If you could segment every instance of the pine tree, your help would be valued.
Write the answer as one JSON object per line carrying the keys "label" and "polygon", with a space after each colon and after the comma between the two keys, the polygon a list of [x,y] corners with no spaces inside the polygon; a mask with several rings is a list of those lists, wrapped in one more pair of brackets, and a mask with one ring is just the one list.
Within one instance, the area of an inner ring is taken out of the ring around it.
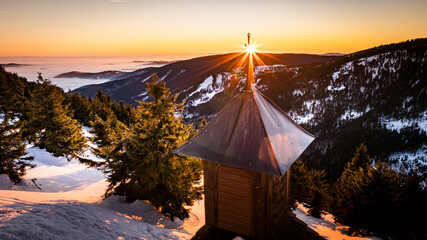
{"label": "pine tree", "polygon": [[337,220],[341,223],[348,225],[351,227],[355,228],[361,215],[361,204],[363,200],[362,192],[368,181],[368,173],[371,162],[365,145],[361,144],[356,150],[355,154],[351,161],[347,163],[345,168],[341,176],[335,184],[334,188],[335,196],[331,208]]}
{"label": "pine tree", "polygon": [[193,201],[201,198],[202,188],[193,186],[199,183],[201,176],[201,162],[196,159],[180,156],[171,152],[185,142],[194,131],[191,126],[186,125],[181,117],[177,117],[183,110],[183,104],[176,104],[177,95],[172,95],[163,82],[155,74],[151,83],[147,83],[147,92],[154,98],[153,102],[141,102],[137,110],[138,122],[130,128],[129,137],[117,142],[110,152],[106,163],[109,185],[106,195],[116,194],[125,195],[127,200],[132,202],[138,199],[147,200],[155,206],[159,211],[172,219],[176,217],[183,219],[190,215],[184,205],[191,206]]}
{"label": "pine tree", "polygon": [[327,184],[324,171],[312,170],[308,170],[307,166],[300,160],[302,159],[298,159],[292,164],[291,175],[291,188],[290,201],[291,207],[295,207],[295,203],[298,201],[309,205],[309,209],[308,213],[312,216],[319,218],[321,217],[321,215],[327,207],[329,203],[329,185]]}
{"label": "pine tree", "polygon": [[10,114],[5,114],[3,120],[0,124],[0,174],[6,174],[13,183],[18,183],[22,180],[22,176],[26,175],[26,169],[36,166],[30,163],[33,159],[33,156],[23,157],[27,154],[25,150],[25,142],[22,138],[20,129],[14,124],[10,124]]}
{"label": "pine tree", "polygon": [[73,114],[73,118],[77,120],[86,126],[89,126],[94,114],[92,110],[91,102],[83,94],[81,95],[77,93],[72,93],[74,94],[67,94],[66,97],[66,103],[64,104],[68,105]]}
{"label": "pine tree", "polygon": [[81,126],[77,120],[71,118],[67,105],[63,105],[65,98],[65,93],[60,89],[52,85],[49,81],[44,79],[39,74],[39,89],[35,96],[34,107],[36,110],[29,123],[32,129],[38,129],[34,139],[35,145],[45,149],[55,156],[65,156],[69,158],[74,157],[81,153],[85,145],[85,140],[81,133]]}
{"label": "pine tree", "polygon": [[112,108],[113,102],[110,96],[102,92],[99,88],[92,102],[92,112],[103,120],[106,121],[111,115],[115,115]]}
{"label": "pine tree", "polygon": [[291,166],[291,177],[290,200],[290,204],[293,209],[297,201],[302,202],[308,203],[310,196],[310,190],[311,180],[309,175],[309,171],[305,164],[304,164],[299,157]]}
{"label": "pine tree", "polygon": [[91,133],[95,134],[92,140],[97,146],[101,148],[107,146],[111,145],[113,142],[113,137],[115,134],[113,127],[115,124],[117,120],[109,118],[105,121],[100,118],[101,117],[95,116],[95,120],[92,124],[91,123],[92,127]]}
{"label": "pine tree", "polygon": [[326,181],[325,172],[324,170],[320,171],[316,170],[310,170],[310,180],[309,185],[310,183],[309,198],[308,203],[310,204],[310,208],[308,212],[313,217],[321,218],[321,215],[328,206],[329,202],[329,186]]}

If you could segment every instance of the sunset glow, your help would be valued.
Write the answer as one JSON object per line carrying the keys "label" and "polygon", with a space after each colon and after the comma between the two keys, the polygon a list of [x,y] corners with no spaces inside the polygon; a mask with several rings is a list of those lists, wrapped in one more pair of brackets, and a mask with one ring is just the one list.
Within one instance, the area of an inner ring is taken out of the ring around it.
{"label": "sunset glow", "polygon": [[75,0],[71,1],[39,0],[2,0],[0,6],[0,26],[2,33],[0,40],[0,56],[123,56],[158,55],[200,55],[235,52],[240,49],[242,37],[249,31],[256,35],[258,41],[263,44],[258,48],[264,52],[281,53],[289,52],[298,53],[326,53],[333,52],[348,53],[384,44],[427,36],[427,1],[416,0],[400,1],[396,0],[350,1],[331,0],[321,1],[310,0],[301,2],[296,0],[284,1],[269,0],[265,1],[206,1],[186,0],[182,1],[114,0]]}

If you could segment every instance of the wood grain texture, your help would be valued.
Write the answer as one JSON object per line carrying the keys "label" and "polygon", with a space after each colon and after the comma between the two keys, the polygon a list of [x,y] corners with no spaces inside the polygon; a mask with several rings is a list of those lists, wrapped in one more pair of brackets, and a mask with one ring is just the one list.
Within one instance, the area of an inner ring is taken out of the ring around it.
{"label": "wood grain texture", "polygon": [[217,175],[217,187],[216,191],[217,199],[217,215],[218,227],[223,229],[250,236],[252,232],[253,205],[252,200],[252,183],[250,175],[247,170],[230,167],[222,165],[218,168]]}

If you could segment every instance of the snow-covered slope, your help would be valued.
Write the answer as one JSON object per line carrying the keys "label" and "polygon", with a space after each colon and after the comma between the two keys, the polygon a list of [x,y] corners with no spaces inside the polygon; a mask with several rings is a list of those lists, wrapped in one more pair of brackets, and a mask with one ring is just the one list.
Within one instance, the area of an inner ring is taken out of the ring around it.
{"label": "snow-covered slope", "polygon": [[[106,178],[101,172],[89,168],[75,160],[68,161],[62,157],[54,157],[43,149],[36,147],[28,146],[27,150],[28,154],[35,157],[34,163],[38,166],[29,170],[23,181],[17,185],[13,185],[6,175],[0,175],[0,239],[115,239],[190,239],[194,234],[204,223],[204,205],[203,200],[195,202],[190,214],[190,218],[183,221],[176,218],[174,222],[160,214],[150,203],[138,200],[133,203],[127,203],[123,197],[114,196],[103,199],[103,195],[107,186]],[[88,128],[84,128],[83,135],[90,136]],[[90,154],[86,152],[92,160],[102,161]],[[36,182],[40,189],[33,184],[32,179]]]}

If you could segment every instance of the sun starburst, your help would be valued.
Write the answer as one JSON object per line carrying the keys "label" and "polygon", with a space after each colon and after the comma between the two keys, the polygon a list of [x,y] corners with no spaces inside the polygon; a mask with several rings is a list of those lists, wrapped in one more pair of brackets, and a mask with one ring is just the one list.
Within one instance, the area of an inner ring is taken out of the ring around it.
{"label": "sun starburst", "polygon": [[251,54],[253,54],[256,50],[256,49],[255,45],[251,44],[252,45],[247,45],[246,47],[246,51]]}

